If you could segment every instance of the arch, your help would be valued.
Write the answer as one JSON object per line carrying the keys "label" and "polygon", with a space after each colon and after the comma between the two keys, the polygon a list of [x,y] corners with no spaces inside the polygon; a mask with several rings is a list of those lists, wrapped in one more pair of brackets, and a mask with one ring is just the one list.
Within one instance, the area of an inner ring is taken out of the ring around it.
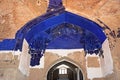
{"label": "arch", "polygon": [[56,16],[51,17],[45,20],[40,22],[37,24],[33,26],[32,27],[28,33],[27,33],[25,38],[26,38],[29,43],[30,38],[39,33],[40,32],[47,30],[47,29],[58,25],[58,24],[65,23],[70,23],[74,25],[78,25],[78,26],[88,30],[89,31],[95,34],[98,38],[99,40],[100,38],[101,44],[105,39],[106,38],[105,35],[99,25],[94,22],[82,17],[72,13],[66,11]]}
{"label": "arch", "polygon": [[[80,66],[79,66],[74,62],[68,59],[64,58],[60,59],[51,64],[49,68],[47,69],[46,74],[46,80],[47,80],[47,77],[50,70],[56,66],[62,65],[61,64],[66,62],[66,63],[70,64],[74,67],[78,68],[80,71],[82,75],[82,80],[85,80],[84,72],[82,70]],[[71,70],[73,71],[72,68]],[[55,68],[55,70],[56,70],[56,69]]]}
{"label": "arch", "polygon": [[[38,64],[40,63],[35,63],[36,59],[39,62],[40,58],[44,55],[43,54],[47,48],[48,45],[50,41],[49,37],[52,32],[48,29],[54,28],[59,25],[64,24],[70,24],[78,26],[80,28],[82,28],[88,32],[91,32],[92,34],[92,36],[88,34],[87,32],[88,36],[86,36],[83,42],[84,42],[82,47],[77,45],[77,43],[74,44],[76,44],[75,46],[72,44],[74,47],[65,48],[62,42],[63,47],[58,47],[57,49],[73,49],[84,48],[85,52],[88,53],[92,54],[94,53],[99,54],[101,55],[103,51],[101,50],[102,46],[102,44],[106,38],[106,37],[100,26],[94,22],[85,18],[69,12],[64,10],[57,10],[59,11],[54,10],[56,11],[46,13],[46,14],[36,18],[33,20],[29,22],[18,31],[16,35],[16,50],[19,49],[21,50],[22,48],[23,38],[24,40],[25,38],[29,45],[29,53],[30,53],[32,57],[31,60],[31,64],[32,66],[36,65],[40,65]],[[56,46],[57,45],[52,45],[54,46],[53,48],[49,47],[52,49],[56,49]],[[69,43],[73,43],[74,42],[79,39],[74,39],[73,42],[69,42]],[[77,41],[78,43],[81,41]],[[48,33],[46,32],[47,30],[48,32]],[[80,36],[79,34],[78,38]],[[69,36],[71,36],[70,34]],[[36,36],[37,35],[39,36]],[[90,38],[92,39],[89,39]],[[93,42],[94,41],[96,42]],[[94,44],[95,43],[97,44]]]}
{"label": "arch", "polygon": [[16,49],[20,49],[21,50],[22,45],[21,45],[23,41],[24,37],[28,42],[29,44],[32,37],[33,38],[35,35],[45,31],[49,28],[51,28],[60,24],[65,23],[70,23],[74,25],[76,25],[91,32],[96,35],[98,39],[99,39],[102,44],[106,38],[106,37],[100,26],[94,22],[85,18],[72,13],[67,11],[62,11],[60,12],[54,12],[53,14],[49,14],[47,13],[44,15],[38,17],[33,20],[32,20],[22,27],[16,34],[16,38],[18,46],[17,45]]}
{"label": "arch", "polygon": [[[39,32],[43,32],[49,28],[51,28],[58,25],[62,23],[69,23],[75,25],[76,25],[85,29],[91,32],[96,35],[99,40],[100,40],[101,44],[105,41],[106,37],[103,31],[102,32],[102,28],[96,23],[95,22],[78,15],[74,14],[70,12],[66,11],[65,10],[64,6],[62,4],[62,0],[57,0],[59,1],[53,0],[49,0],[48,10],[49,11],[44,14],[30,21],[24,25],[21,29],[17,31],[15,38],[16,39],[8,40],[4,40],[8,42],[9,46],[10,47],[3,45],[7,42],[4,42],[4,41],[0,43],[1,46],[5,46],[4,47],[0,47],[0,50],[18,50],[18,49],[22,51],[22,48],[23,40],[26,39],[29,45],[30,43],[31,37],[32,39],[35,35],[41,33]],[[52,12],[51,8],[54,9]],[[11,42],[12,40],[12,44]]]}

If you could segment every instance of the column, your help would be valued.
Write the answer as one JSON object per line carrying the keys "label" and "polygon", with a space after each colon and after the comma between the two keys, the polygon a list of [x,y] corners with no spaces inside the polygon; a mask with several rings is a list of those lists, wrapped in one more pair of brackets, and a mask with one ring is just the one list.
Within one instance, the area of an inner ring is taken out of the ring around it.
{"label": "column", "polygon": [[76,70],[77,76],[77,80],[80,80],[80,73],[78,72],[80,72],[79,68],[74,69]]}
{"label": "column", "polygon": [[18,67],[20,71],[21,71],[23,75],[29,76],[29,71],[30,59],[31,57],[29,53],[28,55],[28,44],[26,40],[24,38],[22,51],[20,58],[19,67]]}

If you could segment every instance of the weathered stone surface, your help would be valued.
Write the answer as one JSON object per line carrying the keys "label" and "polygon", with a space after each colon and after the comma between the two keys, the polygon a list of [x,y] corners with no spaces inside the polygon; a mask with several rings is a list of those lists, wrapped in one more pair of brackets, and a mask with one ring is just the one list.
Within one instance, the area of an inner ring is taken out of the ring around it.
{"label": "weathered stone surface", "polygon": [[[46,0],[11,0],[13,1],[6,0],[2,0],[0,3],[0,29],[1,27],[0,34],[0,39],[9,38],[13,38],[17,30],[21,28],[25,23],[34,18],[46,12],[48,1]],[[88,0],[90,1],[84,0],[76,0],[78,1],[70,0],[63,0],[64,5],[66,8],[66,10],[70,11],[79,15],[86,17],[95,21],[96,19],[97,18],[101,20],[110,27],[110,28],[115,29],[118,27],[120,27],[119,25],[120,15],[120,1],[118,0]]]}
{"label": "weathered stone surface", "polygon": [[47,6],[47,2],[43,0],[44,1],[41,1],[40,5],[38,5],[38,1],[36,0],[37,1],[31,0],[10,0],[12,1],[8,0],[3,0],[1,1],[0,2],[0,39],[9,38],[14,38],[15,36],[15,34],[17,31],[18,30],[25,24],[30,20],[44,13],[45,13]]}

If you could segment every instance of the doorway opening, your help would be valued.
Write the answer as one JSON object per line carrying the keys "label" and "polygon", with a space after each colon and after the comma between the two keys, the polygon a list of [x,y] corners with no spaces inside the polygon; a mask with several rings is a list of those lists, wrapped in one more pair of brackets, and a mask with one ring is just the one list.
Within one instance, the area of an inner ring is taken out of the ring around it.
{"label": "doorway opening", "polygon": [[73,64],[66,61],[61,61],[63,62],[58,63],[51,68],[48,72],[47,76],[47,80],[83,80],[83,75],[81,71],[78,67]]}

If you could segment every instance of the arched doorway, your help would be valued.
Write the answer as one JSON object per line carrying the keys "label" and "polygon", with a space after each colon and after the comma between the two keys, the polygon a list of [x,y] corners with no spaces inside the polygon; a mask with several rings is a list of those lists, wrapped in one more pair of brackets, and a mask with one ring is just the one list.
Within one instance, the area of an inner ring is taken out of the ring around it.
{"label": "arched doorway", "polygon": [[75,65],[71,63],[66,61],[61,61],[63,62],[60,62],[56,64],[51,68],[50,69],[48,72],[47,76],[47,80],[83,80],[83,75],[80,69]]}

